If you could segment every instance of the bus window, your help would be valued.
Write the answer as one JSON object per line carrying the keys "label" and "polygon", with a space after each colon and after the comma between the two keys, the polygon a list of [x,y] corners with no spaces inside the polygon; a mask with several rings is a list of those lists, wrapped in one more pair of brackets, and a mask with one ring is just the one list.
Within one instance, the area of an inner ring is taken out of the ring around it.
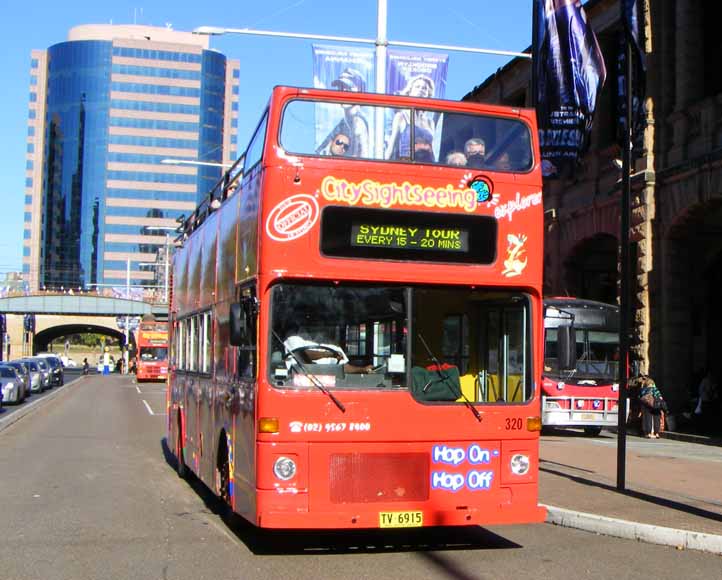
{"label": "bus window", "polygon": [[368,389],[402,387],[405,382],[405,331],[407,321],[403,289],[391,287],[289,284],[284,283],[275,286],[272,293],[271,376],[273,384],[279,387],[312,387],[309,372],[331,387]]}
{"label": "bus window", "polygon": [[[427,164],[466,165],[461,160],[469,156],[469,166],[480,167],[503,172],[526,172],[531,170],[533,160],[530,127],[516,119],[408,108],[371,106],[345,102],[319,102],[308,100],[294,100],[286,105],[281,123],[280,142],[286,152],[303,155],[315,155],[375,160],[384,160]],[[473,141],[484,143],[484,154],[472,163],[470,146]]]}
{"label": "bus window", "polygon": [[266,112],[263,117],[250,142],[244,159],[243,172],[244,175],[249,173],[250,169],[258,163],[262,157],[268,116]]}
{"label": "bus window", "polygon": [[[406,373],[413,369],[412,379],[435,381],[436,365],[453,370],[455,384],[450,388],[418,389],[414,380],[411,385],[414,396],[423,401],[464,402],[461,393],[471,402],[525,402],[534,390],[531,380],[528,308],[518,295],[487,294],[477,290],[412,288],[412,310],[413,316],[411,354],[407,350],[407,331],[409,324],[403,289],[396,287],[293,284],[275,285],[272,296],[271,366],[269,370],[274,386],[281,387],[309,388],[314,386],[310,374],[328,388],[408,388]],[[446,315],[452,309],[460,313]]]}

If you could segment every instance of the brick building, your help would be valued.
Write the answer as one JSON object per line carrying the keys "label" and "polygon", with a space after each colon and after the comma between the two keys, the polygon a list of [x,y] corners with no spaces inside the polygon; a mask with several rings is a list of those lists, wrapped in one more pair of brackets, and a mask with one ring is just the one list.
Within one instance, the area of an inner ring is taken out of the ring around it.
{"label": "brick building", "polygon": [[[714,26],[722,12],[720,4],[695,0],[671,0],[667,2],[642,1],[640,18],[647,57],[647,124],[633,168],[631,233],[633,334],[632,355],[655,379],[676,411],[685,409],[704,369],[712,367],[722,378],[722,341],[717,332],[722,322],[722,310],[714,303],[722,282],[722,71],[718,64],[722,38]],[[616,162],[622,155],[616,140],[616,117],[613,91],[616,81],[615,69],[621,25],[618,0],[591,0],[584,5],[603,52],[609,74],[599,100],[589,149],[574,176],[546,182],[543,190],[546,215],[545,288],[546,295],[571,295],[611,302],[618,301],[618,248],[620,236],[620,211],[621,173]],[[531,106],[531,63],[517,58],[470,92],[464,99]]]}

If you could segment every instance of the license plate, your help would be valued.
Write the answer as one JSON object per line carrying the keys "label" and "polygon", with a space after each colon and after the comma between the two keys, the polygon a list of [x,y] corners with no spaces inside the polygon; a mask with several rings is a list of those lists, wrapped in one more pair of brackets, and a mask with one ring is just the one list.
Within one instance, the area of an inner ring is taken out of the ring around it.
{"label": "license plate", "polygon": [[379,526],[382,528],[394,528],[419,527],[423,525],[423,513],[420,511],[400,511],[396,512],[379,512]]}
{"label": "license plate", "polygon": [[591,413],[582,413],[581,416],[581,420],[588,421],[592,421],[596,419],[597,418],[595,414]]}

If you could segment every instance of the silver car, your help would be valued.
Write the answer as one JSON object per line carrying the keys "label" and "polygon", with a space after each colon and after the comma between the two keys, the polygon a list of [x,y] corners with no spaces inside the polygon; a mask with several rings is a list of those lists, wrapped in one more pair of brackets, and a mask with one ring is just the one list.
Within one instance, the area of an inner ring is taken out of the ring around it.
{"label": "silver car", "polygon": [[18,372],[18,376],[22,379],[25,386],[25,396],[28,397],[30,396],[30,369],[28,368],[28,364],[18,360],[12,360],[5,363],[7,365],[14,368]]}
{"label": "silver car", "polygon": [[47,388],[47,380],[43,376],[43,372],[36,360],[30,359],[23,359],[23,361],[28,367],[30,374],[31,393],[39,393],[43,391]]}
{"label": "silver car", "polygon": [[18,374],[23,381],[24,387],[24,393],[23,400],[28,396],[30,396],[31,390],[31,381],[30,372],[28,368],[27,363],[21,361],[15,360],[13,361],[8,361],[5,365],[15,368]]}
{"label": "silver car", "polygon": [[17,372],[14,368],[7,365],[0,365],[0,387],[3,396],[2,399],[3,403],[13,403],[18,404],[23,401],[25,392],[23,380],[18,376]]}

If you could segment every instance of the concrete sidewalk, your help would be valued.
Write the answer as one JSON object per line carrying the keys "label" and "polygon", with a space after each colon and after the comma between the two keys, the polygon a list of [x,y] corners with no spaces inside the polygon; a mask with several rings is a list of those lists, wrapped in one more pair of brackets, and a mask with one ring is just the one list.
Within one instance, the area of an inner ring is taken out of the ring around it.
{"label": "concrete sidewalk", "polygon": [[541,437],[540,502],[549,508],[548,522],[603,534],[722,554],[722,447],[707,444],[708,440],[691,440],[681,435],[673,439],[674,433],[663,439],[652,440],[627,436],[626,473],[626,492],[617,492],[617,435],[605,432],[598,438],[583,437],[579,431],[559,431]]}

